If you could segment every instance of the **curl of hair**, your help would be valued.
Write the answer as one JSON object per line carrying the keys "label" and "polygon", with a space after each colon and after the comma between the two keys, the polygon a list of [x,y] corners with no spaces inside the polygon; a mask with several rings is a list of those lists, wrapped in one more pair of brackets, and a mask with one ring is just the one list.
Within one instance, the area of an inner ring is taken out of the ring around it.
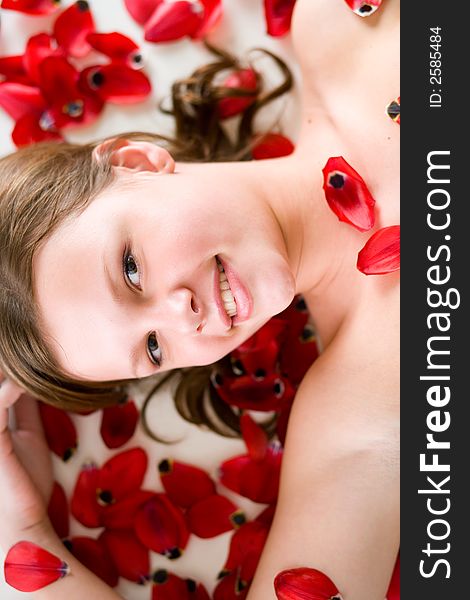
{"label": "curl of hair", "polygon": [[[172,110],[161,109],[175,118],[175,138],[141,132],[132,132],[106,138],[112,141],[97,161],[93,156],[93,150],[102,140],[81,145],[64,142],[44,142],[31,145],[0,159],[0,370],[35,397],[63,409],[80,411],[106,407],[126,400],[128,379],[100,382],[88,382],[68,377],[62,372],[49,349],[51,341],[40,326],[39,309],[33,295],[34,284],[33,261],[37,250],[61,224],[80,215],[99,193],[112,183],[114,177],[110,159],[112,152],[124,138],[149,141],[166,147],[177,161],[205,162],[212,161],[251,160],[251,148],[260,141],[253,133],[253,121],[258,110],[290,89],[293,82],[290,70],[280,58],[265,50],[258,49],[271,57],[284,75],[283,83],[269,92],[263,92],[263,78],[257,72],[257,89],[249,91],[239,88],[229,88],[214,84],[214,78],[224,70],[244,68],[239,59],[205,42],[206,47],[219,59],[195,70],[190,77],[175,82],[172,87]],[[204,424],[219,434],[232,437],[240,435],[239,412],[223,402],[208,383],[212,366],[181,370],[175,394],[175,405],[183,418],[199,425]],[[256,94],[256,99],[245,111],[241,117],[235,142],[231,142],[217,116],[217,103],[222,98]],[[208,392],[210,411],[218,417],[219,425],[211,419],[203,399]],[[145,421],[146,400],[142,414],[145,429],[154,439]],[[266,425],[268,433],[273,434],[272,421]]]}

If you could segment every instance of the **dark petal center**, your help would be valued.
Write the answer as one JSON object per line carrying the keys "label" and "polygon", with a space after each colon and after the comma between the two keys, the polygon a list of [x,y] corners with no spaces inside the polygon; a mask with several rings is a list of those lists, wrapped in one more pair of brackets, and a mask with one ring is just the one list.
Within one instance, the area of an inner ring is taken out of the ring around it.
{"label": "dark petal center", "polygon": [[336,173],[330,177],[329,182],[332,187],[336,189],[340,189],[344,187],[345,180],[344,176],[338,173]]}
{"label": "dark petal center", "polygon": [[168,573],[165,569],[161,569],[157,571],[156,571],[153,576],[152,578],[154,583],[161,584],[165,583],[167,581],[168,577]]}
{"label": "dark petal center", "polygon": [[87,1],[85,0],[78,0],[76,3],[77,7],[80,12],[85,12],[89,10],[89,5]]}
{"label": "dark petal center", "polygon": [[365,4],[359,8],[359,12],[363,14],[366,14],[372,11],[373,9],[373,7],[367,4]]}

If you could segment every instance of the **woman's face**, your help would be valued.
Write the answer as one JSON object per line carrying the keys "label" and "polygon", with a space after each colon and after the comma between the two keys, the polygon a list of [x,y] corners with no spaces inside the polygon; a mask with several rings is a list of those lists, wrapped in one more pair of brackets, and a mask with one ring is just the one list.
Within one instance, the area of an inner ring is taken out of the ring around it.
{"label": "woman's face", "polygon": [[[52,350],[62,368],[74,378],[96,381],[146,377],[160,371],[181,367],[209,364],[221,358],[245,340],[270,318],[288,306],[295,292],[295,284],[280,227],[267,201],[264,175],[245,163],[179,164],[174,174],[116,168],[116,182],[92,201],[83,213],[61,225],[37,252],[34,263],[35,297],[38,302],[42,327],[52,339]],[[218,259],[222,262],[228,283],[222,283],[227,301],[222,300]],[[238,314],[231,319],[233,308],[231,292]]]}

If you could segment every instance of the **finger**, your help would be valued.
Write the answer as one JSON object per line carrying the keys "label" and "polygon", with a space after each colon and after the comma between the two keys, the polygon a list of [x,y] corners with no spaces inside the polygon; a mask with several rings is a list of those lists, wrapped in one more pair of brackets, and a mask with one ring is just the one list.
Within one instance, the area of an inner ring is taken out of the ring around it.
{"label": "finger", "polygon": [[43,434],[43,429],[39,411],[38,402],[37,400],[28,394],[23,393],[16,403],[14,407],[16,423],[16,430],[29,431],[35,433]]}

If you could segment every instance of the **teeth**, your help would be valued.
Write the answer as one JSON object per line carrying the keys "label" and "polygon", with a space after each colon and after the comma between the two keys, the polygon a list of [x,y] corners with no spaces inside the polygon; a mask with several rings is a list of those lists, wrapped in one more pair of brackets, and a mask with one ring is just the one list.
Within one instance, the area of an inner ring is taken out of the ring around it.
{"label": "teeth", "polygon": [[235,300],[232,292],[231,292],[229,284],[222,265],[216,258],[219,272],[219,283],[221,292],[221,296],[223,303],[225,309],[229,317],[233,317],[237,314],[237,310]]}

